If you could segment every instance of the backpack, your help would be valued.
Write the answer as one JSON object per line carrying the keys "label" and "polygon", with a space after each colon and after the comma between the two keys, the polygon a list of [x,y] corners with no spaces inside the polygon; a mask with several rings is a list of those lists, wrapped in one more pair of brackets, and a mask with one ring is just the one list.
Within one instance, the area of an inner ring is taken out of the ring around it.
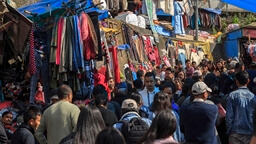
{"label": "backpack", "polygon": [[123,124],[121,130],[122,133],[124,137],[127,144],[135,144],[140,140],[138,139],[142,138],[149,128],[149,127],[145,121],[143,121],[140,117],[137,117],[133,118],[129,121],[121,121]]}

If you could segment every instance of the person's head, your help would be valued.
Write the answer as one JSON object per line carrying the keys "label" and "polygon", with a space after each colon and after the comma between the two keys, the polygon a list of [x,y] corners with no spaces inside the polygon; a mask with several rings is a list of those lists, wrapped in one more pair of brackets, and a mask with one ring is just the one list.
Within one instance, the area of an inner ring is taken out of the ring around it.
{"label": "person's head", "polygon": [[110,78],[108,81],[108,87],[112,92],[114,90],[115,86],[115,82],[113,78]]}
{"label": "person's head", "polygon": [[205,74],[210,71],[208,71],[208,66],[207,65],[203,65],[202,69],[202,73]]}
{"label": "person's head", "polygon": [[143,70],[138,70],[136,74],[137,74],[137,78],[139,79],[143,79],[144,78],[144,74],[145,74]]}
{"label": "person's head", "polygon": [[138,92],[132,92],[128,97],[128,98],[133,100],[136,101],[138,108],[139,108],[143,105],[142,98],[141,94]]}
{"label": "person's head", "polygon": [[156,139],[164,139],[169,137],[173,135],[173,134],[176,130],[176,119],[174,115],[173,115],[171,110],[167,109],[158,113],[154,119],[153,120],[151,125],[149,129],[143,137],[139,142],[139,143],[143,143],[149,144],[153,143]]}
{"label": "person's head", "polygon": [[183,71],[179,71],[178,74],[178,78],[182,80],[183,82],[185,79],[185,72]]}
{"label": "person's head", "polygon": [[160,66],[156,66],[156,71],[158,74],[161,73],[161,69]]}
{"label": "person's head", "polygon": [[249,82],[249,73],[248,75],[247,71],[241,71],[235,74],[236,85],[239,87],[242,86],[247,86],[247,85]]}
{"label": "person's head", "polygon": [[12,125],[13,117],[13,115],[11,111],[7,111],[3,113],[2,116],[2,121],[3,125]]}
{"label": "person's head", "polygon": [[185,62],[186,66],[186,68],[190,68],[191,64],[191,61],[190,60],[186,60]]}
{"label": "person's head", "polygon": [[66,100],[70,102],[72,102],[73,96],[72,89],[67,85],[64,84],[62,85],[58,88],[58,96],[60,100]]}
{"label": "person's head", "polygon": [[207,59],[210,57],[208,56],[210,55],[206,54],[203,56]]}
{"label": "person's head", "polygon": [[192,93],[195,99],[196,98],[200,98],[204,100],[206,100],[208,97],[208,92],[212,92],[212,90],[203,82],[197,82],[193,84],[192,89]]}
{"label": "person's head", "polygon": [[59,101],[58,92],[58,88],[55,88],[50,91],[51,99],[51,104],[53,104]]}
{"label": "person's head", "polygon": [[155,85],[156,82],[154,73],[150,72],[147,72],[145,75],[144,83],[147,90],[151,92],[154,91]]}
{"label": "person's head", "polygon": [[177,65],[176,63],[177,67],[177,69],[179,69],[183,68],[182,62],[181,61],[177,61]]}
{"label": "person's head", "polygon": [[219,70],[223,69],[223,66],[221,62],[219,60],[216,64],[217,69]]}
{"label": "person's head", "polygon": [[181,90],[182,89],[183,83],[181,79],[179,78],[175,78],[174,81],[176,89],[177,90]]}
{"label": "person's head", "polygon": [[250,69],[256,69],[256,62],[252,62],[250,65]]}
{"label": "person's head", "polygon": [[134,87],[137,91],[141,91],[143,88],[143,81],[140,79],[135,79],[137,80],[133,81],[133,85]]}
{"label": "person's head", "polygon": [[242,63],[236,63],[235,68],[235,72],[244,71],[245,69],[245,65]]}
{"label": "person's head", "polygon": [[197,70],[195,71],[194,71],[192,75],[192,79],[196,82],[201,81],[203,81],[203,77],[201,71]]}
{"label": "person's head", "polygon": [[165,72],[165,79],[168,80],[172,80],[174,78],[174,74],[175,70],[169,67],[168,67]]}
{"label": "person's head", "polygon": [[194,60],[192,63],[192,67],[196,68],[196,62]]}
{"label": "person's head", "polygon": [[116,94],[119,95],[119,94],[122,95],[127,95],[128,91],[128,87],[126,82],[119,82],[121,83],[117,84],[117,90]]}
{"label": "person's head", "polygon": [[124,138],[121,132],[118,130],[112,127],[107,127],[109,128],[106,128],[99,133],[96,139],[96,143],[94,144],[124,144],[126,143]]}
{"label": "person's head", "polygon": [[76,133],[73,141],[75,144],[86,143],[94,144],[96,139],[96,137],[99,133],[101,131],[105,128],[105,124],[101,114],[97,107],[92,105],[87,105],[81,109],[78,119]]}
{"label": "person's head", "polygon": [[122,108],[122,114],[124,114],[128,112],[138,112],[138,105],[135,100],[129,98],[129,99],[124,100],[122,103],[121,110]]}
{"label": "person's head", "polygon": [[96,106],[100,106],[107,107],[108,97],[107,96],[102,94],[99,94],[95,96],[95,104]]}
{"label": "person's head", "polygon": [[198,66],[194,68],[194,70],[198,70],[202,72],[202,67],[203,66],[199,65]]}
{"label": "person's head", "polygon": [[23,116],[24,123],[28,125],[35,130],[39,127],[41,118],[41,114],[40,109],[34,106],[30,106],[25,112]]}
{"label": "person's head", "polygon": [[170,109],[171,108],[171,104],[170,99],[168,96],[168,94],[162,91],[159,92],[155,94],[153,104],[152,103],[151,111],[157,113],[161,111],[166,109]]}
{"label": "person's head", "polygon": [[168,68],[167,67],[166,64],[162,64],[162,66],[161,70],[164,71]]}
{"label": "person's head", "polygon": [[212,61],[208,61],[207,63],[208,69],[213,69],[213,62]]}
{"label": "person's head", "polygon": [[165,83],[162,87],[163,92],[165,92],[168,96],[171,101],[173,98],[173,92],[172,88],[173,90],[173,85],[170,83]]}
{"label": "person's head", "polygon": [[101,94],[103,94],[107,96],[108,94],[104,86],[100,84],[98,85],[97,85],[93,88],[92,97],[94,99],[96,95]]}

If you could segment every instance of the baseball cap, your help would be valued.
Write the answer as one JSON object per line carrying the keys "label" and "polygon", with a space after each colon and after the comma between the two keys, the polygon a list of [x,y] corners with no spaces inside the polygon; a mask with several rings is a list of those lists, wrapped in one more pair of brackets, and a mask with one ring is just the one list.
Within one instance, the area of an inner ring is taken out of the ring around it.
{"label": "baseball cap", "polygon": [[256,66],[256,62],[253,61],[250,65],[251,67],[255,67]]}
{"label": "baseball cap", "polygon": [[196,82],[192,87],[192,92],[194,95],[198,95],[204,93],[205,91],[212,92],[212,90],[203,82]]}
{"label": "baseball cap", "polygon": [[122,104],[121,108],[124,109],[137,109],[137,105],[136,101],[135,101],[132,99],[127,99],[123,101]]}
{"label": "baseball cap", "polygon": [[55,99],[58,100],[59,99],[58,95],[55,95],[51,97],[51,99]]}
{"label": "baseball cap", "polygon": [[197,70],[195,70],[192,75],[193,77],[198,76],[202,76],[202,75],[201,71]]}

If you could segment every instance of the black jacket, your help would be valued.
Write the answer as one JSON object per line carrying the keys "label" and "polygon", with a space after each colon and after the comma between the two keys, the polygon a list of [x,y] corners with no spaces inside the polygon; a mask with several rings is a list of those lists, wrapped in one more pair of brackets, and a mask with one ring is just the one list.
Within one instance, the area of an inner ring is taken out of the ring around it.
{"label": "black jacket", "polygon": [[34,129],[29,126],[28,125],[23,123],[14,133],[12,137],[12,139],[11,144],[35,144],[34,131]]}
{"label": "black jacket", "polygon": [[114,123],[115,124],[117,122],[118,122],[116,115],[111,111],[101,106],[98,106],[98,108],[101,113],[106,126],[108,127],[112,127]]}
{"label": "black jacket", "polygon": [[6,133],[6,132],[2,123],[0,121],[0,143],[3,144],[7,144],[8,139]]}

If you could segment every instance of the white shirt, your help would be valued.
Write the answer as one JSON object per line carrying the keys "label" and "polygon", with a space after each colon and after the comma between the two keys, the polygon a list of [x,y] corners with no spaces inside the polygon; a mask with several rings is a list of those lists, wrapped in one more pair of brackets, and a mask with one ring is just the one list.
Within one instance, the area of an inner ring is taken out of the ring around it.
{"label": "white shirt", "polygon": [[155,87],[153,92],[149,92],[146,88],[146,86],[142,91],[138,92],[140,93],[142,97],[143,105],[147,106],[148,108],[152,102],[153,102],[155,94],[159,92],[159,89]]}
{"label": "white shirt", "polygon": [[160,74],[160,81],[164,81],[165,79],[165,71],[162,71]]}

